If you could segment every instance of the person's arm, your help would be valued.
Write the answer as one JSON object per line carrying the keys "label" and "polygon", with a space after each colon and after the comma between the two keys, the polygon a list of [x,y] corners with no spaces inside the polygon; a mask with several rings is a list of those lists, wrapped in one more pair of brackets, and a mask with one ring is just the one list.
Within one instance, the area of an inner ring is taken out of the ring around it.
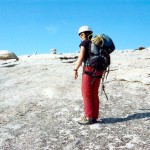
{"label": "person's arm", "polygon": [[81,46],[80,48],[80,52],[77,60],[76,63],[74,71],[74,78],[77,79],[78,75],[78,70],[79,68],[82,64],[84,58],[85,52],[85,47]]}

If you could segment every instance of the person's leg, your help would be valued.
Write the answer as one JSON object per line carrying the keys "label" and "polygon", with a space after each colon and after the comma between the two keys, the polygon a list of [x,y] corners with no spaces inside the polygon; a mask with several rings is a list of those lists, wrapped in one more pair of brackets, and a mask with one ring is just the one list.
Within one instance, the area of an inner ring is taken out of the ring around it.
{"label": "person's leg", "polygon": [[93,116],[93,107],[92,94],[92,90],[93,78],[86,74],[83,74],[82,77],[82,93],[84,105],[84,112],[86,117],[88,118],[92,118]]}
{"label": "person's leg", "polygon": [[95,78],[95,79],[93,83],[92,94],[93,108],[93,116],[92,116],[94,119],[98,119],[99,115],[99,94],[97,93],[99,93],[100,79],[101,78]]}

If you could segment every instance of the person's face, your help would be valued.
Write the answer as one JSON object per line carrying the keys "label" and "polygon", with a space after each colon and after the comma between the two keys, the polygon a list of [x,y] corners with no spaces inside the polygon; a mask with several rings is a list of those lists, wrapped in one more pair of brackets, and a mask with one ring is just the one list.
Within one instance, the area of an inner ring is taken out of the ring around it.
{"label": "person's face", "polygon": [[87,38],[85,33],[84,32],[79,35],[82,41],[86,40]]}

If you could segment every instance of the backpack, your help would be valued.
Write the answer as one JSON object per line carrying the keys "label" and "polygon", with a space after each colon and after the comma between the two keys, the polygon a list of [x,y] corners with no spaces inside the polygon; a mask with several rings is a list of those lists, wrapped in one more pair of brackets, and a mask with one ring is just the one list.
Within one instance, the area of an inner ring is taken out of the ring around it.
{"label": "backpack", "polygon": [[[105,74],[107,71],[106,79],[107,81],[107,77],[109,72],[109,66],[111,62],[110,61],[110,53],[111,53],[115,50],[115,46],[111,38],[108,36],[104,34],[99,34],[101,35],[96,35],[95,37],[91,39],[91,42],[89,46],[89,54],[90,58],[86,61],[88,61],[88,65],[92,67],[96,70],[104,71],[103,75],[101,76],[97,76],[98,78],[102,78],[102,91],[104,91],[104,93],[108,101],[108,97],[105,91],[104,78],[105,80]],[[85,72],[85,73],[94,77],[97,77],[94,74],[94,73]],[[108,71],[107,69],[108,67]]]}
{"label": "backpack", "polygon": [[105,71],[107,69],[111,62],[110,61],[110,53],[111,53],[115,50],[115,46],[111,38],[108,36],[104,34],[99,34],[101,35],[96,35],[95,37],[91,39],[91,42],[89,48],[89,54],[90,58],[88,60],[88,65],[96,69],[97,70]]}

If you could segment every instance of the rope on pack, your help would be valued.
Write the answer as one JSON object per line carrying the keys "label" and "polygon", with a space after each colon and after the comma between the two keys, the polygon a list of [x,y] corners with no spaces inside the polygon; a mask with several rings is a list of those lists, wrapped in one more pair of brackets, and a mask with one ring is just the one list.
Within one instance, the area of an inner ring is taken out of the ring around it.
{"label": "rope on pack", "polygon": [[96,44],[99,48],[103,46],[104,44],[104,40],[102,36],[100,35],[96,35],[95,37],[90,40],[95,43],[95,46]]}

